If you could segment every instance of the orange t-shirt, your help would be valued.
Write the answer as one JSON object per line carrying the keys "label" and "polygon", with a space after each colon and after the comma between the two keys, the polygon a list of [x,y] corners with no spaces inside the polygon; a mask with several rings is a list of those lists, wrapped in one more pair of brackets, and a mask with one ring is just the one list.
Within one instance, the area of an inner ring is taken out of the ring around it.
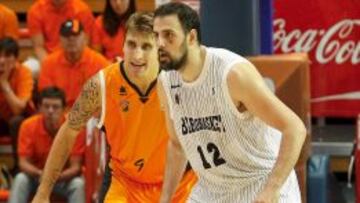
{"label": "orange t-shirt", "polygon": [[19,26],[17,17],[14,11],[8,8],[1,4],[0,5],[0,39],[4,37],[11,37],[15,39],[19,38],[18,37]]}
{"label": "orange t-shirt", "polygon": [[81,0],[67,0],[64,6],[60,8],[55,8],[52,3],[52,0],[37,0],[31,7],[28,12],[27,21],[29,30],[31,36],[38,34],[43,34],[45,43],[45,47],[48,52],[52,52],[59,47],[60,36],[59,32],[61,24],[68,19],[78,19],[83,25],[86,33],[90,35],[94,21],[94,17],[91,10],[86,3]]}
{"label": "orange t-shirt", "polygon": [[[33,84],[33,80],[31,72],[28,68],[23,65],[19,63],[17,63],[15,67],[10,74],[9,82],[12,90],[18,98],[25,101],[29,101],[30,100],[32,96]],[[7,120],[13,116],[11,109],[6,100],[3,93],[0,90],[0,117],[4,119],[5,120]]]}
{"label": "orange t-shirt", "polygon": [[160,183],[163,179],[168,136],[165,124],[165,118],[162,111],[161,111],[156,89],[156,81],[154,81],[148,90],[146,95],[141,95],[134,84],[128,80],[122,67],[119,63],[115,63],[104,69],[105,83],[106,107],[104,123],[106,131],[107,140],[110,145],[110,163],[113,170],[114,177],[120,180],[124,177],[140,183],[148,183],[155,184]]}
{"label": "orange t-shirt", "polygon": [[114,61],[115,58],[119,56],[123,59],[123,45],[125,37],[125,25],[121,24],[116,35],[112,36],[109,35],[105,30],[103,23],[103,16],[98,16],[93,27],[92,38],[91,42],[93,47],[100,47],[105,57],[111,61]]}
{"label": "orange t-shirt", "polygon": [[64,55],[64,51],[60,49],[53,53],[47,56],[44,60],[40,71],[39,80],[38,86],[40,91],[46,87],[52,86],[56,86],[60,88],[65,92],[66,96],[67,103],[67,107],[71,107],[77,98],[82,89],[82,87],[87,80],[101,69],[107,66],[110,63],[103,56],[90,48],[86,47],[82,55],[80,60],[74,64],[69,63],[66,59]]}
{"label": "orange t-shirt", "polygon": [[[21,125],[19,133],[18,144],[18,155],[21,157],[28,157],[32,160],[34,165],[41,169],[44,168],[48,154],[49,154],[54,138],[55,137],[50,136],[46,130],[44,124],[44,117],[42,114],[38,114],[26,119]],[[84,152],[85,148],[85,133],[80,133],[75,143],[72,151],[70,156],[82,156]]]}

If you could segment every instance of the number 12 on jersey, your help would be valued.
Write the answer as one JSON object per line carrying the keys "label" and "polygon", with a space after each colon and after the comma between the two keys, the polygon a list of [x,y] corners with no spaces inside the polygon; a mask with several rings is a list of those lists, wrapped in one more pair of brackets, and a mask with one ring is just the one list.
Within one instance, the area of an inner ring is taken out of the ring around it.
{"label": "number 12 on jersey", "polygon": [[202,161],[204,168],[207,169],[211,168],[212,166],[216,167],[218,166],[226,163],[226,160],[221,157],[220,152],[218,148],[215,144],[210,142],[211,143],[208,143],[206,148],[208,153],[213,155],[213,163],[212,165],[207,161],[203,150],[201,146],[198,146],[197,149],[198,152]]}

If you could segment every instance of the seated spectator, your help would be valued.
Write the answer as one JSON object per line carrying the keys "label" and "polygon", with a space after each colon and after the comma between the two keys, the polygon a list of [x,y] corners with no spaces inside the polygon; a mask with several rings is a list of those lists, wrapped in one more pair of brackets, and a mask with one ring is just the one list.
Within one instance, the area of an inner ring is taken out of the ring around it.
{"label": "seated spectator", "polygon": [[18,37],[18,34],[19,26],[17,17],[14,11],[4,5],[0,3],[0,39],[4,38],[5,37],[11,37],[15,39],[19,38]]}
{"label": "seated spectator", "polygon": [[123,57],[123,47],[125,32],[125,24],[128,19],[130,15],[134,13],[136,9],[135,6],[135,0],[124,0],[120,1],[116,0],[106,0],[105,8],[103,14],[97,18],[95,22],[93,31],[92,36],[91,46],[96,50],[103,54],[107,59],[111,61],[115,61],[117,57]]}
{"label": "seated spectator", "polygon": [[[16,175],[10,194],[9,203],[28,203],[30,195],[34,194],[38,186],[40,177],[55,136],[61,125],[65,120],[64,111],[65,113],[65,95],[63,91],[54,87],[45,88],[40,94],[39,105],[39,114],[33,116],[25,120],[21,126],[18,140],[19,146],[18,152],[19,158],[19,164],[21,172]],[[54,193],[67,198],[69,203],[85,203],[84,180],[80,177],[82,166],[85,139],[84,141],[84,136],[77,139],[65,169],[61,172],[60,177],[54,187]]]}
{"label": "seated spectator", "polygon": [[[0,135],[11,135],[13,143],[13,151],[16,152],[17,134],[20,124],[24,118],[25,109],[32,96],[33,84],[32,76],[30,70],[18,62],[19,47],[16,41],[11,38],[7,37],[0,40]],[[17,163],[16,158],[16,153],[14,153],[15,163]]]}
{"label": "seated spectator", "polygon": [[77,20],[68,20],[62,24],[60,31],[61,37],[60,39],[62,48],[47,56],[43,61],[39,77],[39,91],[50,86],[56,86],[64,90],[67,96],[67,107],[71,107],[81,90],[84,83],[88,79],[99,70],[107,66],[109,62],[102,55],[86,46],[86,39],[82,24]]}
{"label": "seated spectator", "polygon": [[28,19],[28,26],[32,40],[33,40],[34,48],[36,55],[41,62],[47,54],[52,52],[59,47],[59,35],[58,31],[61,25],[65,20],[70,19],[77,19],[83,23],[86,33],[90,33],[94,22],[94,18],[91,10],[86,3],[81,0],[37,0],[31,7],[28,12],[27,21]]}

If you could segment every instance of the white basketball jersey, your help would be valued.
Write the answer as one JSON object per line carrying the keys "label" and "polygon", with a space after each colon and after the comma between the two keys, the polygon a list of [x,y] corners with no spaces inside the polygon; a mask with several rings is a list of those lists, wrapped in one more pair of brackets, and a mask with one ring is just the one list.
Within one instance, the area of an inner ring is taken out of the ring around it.
{"label": "white basketball jersey", "polygon": [[[249,63],[245,58],[224,49],[206,48],[206,55],[203,69],[200,75],[194,82],[188,83],[183,81],[180,74],[176,71],[162,72],[159,78],[164,87],[170,109],[170,116],[174,124],[175,130],[187,157],[192,167],[199,177],[198,183],[189,198],[191,202],[251,202],[262,188],[275,163],[279,151],[281,136],[280,132],[270,127],[260,120],[247,112],[240,113],[232,101],[227,86],[226,78],[229,71],[234,64]],[[281,192],[283,202],[300,202],[300,196],[295,173],[292,171]]]}

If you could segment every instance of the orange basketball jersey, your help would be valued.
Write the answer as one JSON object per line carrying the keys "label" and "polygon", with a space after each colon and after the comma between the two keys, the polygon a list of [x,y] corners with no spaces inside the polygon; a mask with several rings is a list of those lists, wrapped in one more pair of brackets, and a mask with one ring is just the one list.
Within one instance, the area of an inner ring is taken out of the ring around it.
{"label": "orange basketball jersey", "polygon": [[123,63],[116,63],[102,70],[104,81],[102,92],[103,96],[102,103],[103,112],[101,122],[105,125],[107,140],[110,145],[110,157],[111,155],[110,165],[113,170],[113,176],[120,179],[127,178],[140,183],[158,184],[162,182],[166,156],[166,152],[168,136],[165,124],[165,119],[162,111],[161,111],[156,89],[156,80],[151,84],[145,95],[142,95],[135,85],[127,78],[124,70]]}

